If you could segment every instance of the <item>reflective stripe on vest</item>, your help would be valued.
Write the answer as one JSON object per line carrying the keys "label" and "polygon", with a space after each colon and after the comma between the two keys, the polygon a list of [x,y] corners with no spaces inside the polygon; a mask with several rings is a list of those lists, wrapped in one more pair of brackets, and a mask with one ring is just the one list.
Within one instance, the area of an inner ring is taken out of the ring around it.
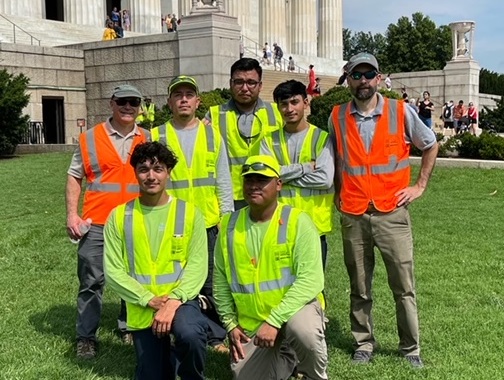
{"label": "reflective stripe on vest", "polygon": [[[137,274],[135,270],[134,243],[134,235],[133,228],[134,224],[133,215],[135,203],[135,199],[126,203],[124,217],[124,227],[126,251],[128,259],[129,269],[129,275],[143,285],[152,285],[152,275]],[[156,275],[156,284],[161,285],[175,283],[183,274],[183,270],[180,261],[174,261],[174,273]],[[176,200],[176,210],[174,234],[181,236],[184,232],[184,220],[186,203],[178,200]]]}
{"label": "reflective stripe on vest", "polygon": [[[234,231],[240,212],[236,212],[231,215],[227,229],[227,247],[228,251],[231,276],[230,288],[233,293],[239,293],[250,294],[256,292],[255,284],[239,284],[234,255]],[[259,291],[266,291],[277,290],[292,285],[296,279],[296,276],[291,273],[291,268],[281,268],[281,278],[279,279],[259,282]],[[283,206],[281,213],[281,223],[278,229],[277,244],[285,244],[287,241],[287,228],[292,208],[288,206]]]}
{"label": "reflective stripe on vest", "polygon": [[[90,191],[103,192],[116,193],[120,193],[121,189],[121,183],[101,183],[103,175],[99,163],[97,150],[95,142],[95,132],[94,127],[89,134],[88,132],[85,137],[86,139],[87,149],[92,172],[95,178],[91,183],[91,181],[87,182],[87,190]],[[138,184],[136,190],[138,193]]]}
{"label": "reflective stripe on vest", "polygon": [[[409,165],[409,160],[405,159],[399,162],[396,155],[389,155],[389,163],[385,165],[370,165],[371,174],[389,174],[399,170],[406,169]],[[349,156],[347,144],[347,139],[343,139],[341,143],[343,154],[343,170],[351,176],[362,176],[368,174],[367,166],[350,166],[349,161]],[[398,127],[397,120],[397,110],[395,102],[388,101],[389,122],[388,124],[389,134],[392,135],[397,134]],[[347,134],[346,116],[347,110],[351,103],[345,103],[339,107],[338,117],[341,134],[341,136],[346,136]]]}

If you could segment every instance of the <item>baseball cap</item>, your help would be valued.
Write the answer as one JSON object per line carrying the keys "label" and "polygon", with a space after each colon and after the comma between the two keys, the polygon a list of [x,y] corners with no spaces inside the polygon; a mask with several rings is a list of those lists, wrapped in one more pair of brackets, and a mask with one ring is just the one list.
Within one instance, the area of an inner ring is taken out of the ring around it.
{"label": "baseball cap", "polygon": [[248,158],[245,163],[242,167],[242,176],[253,174],[261,175],[267,177],[273,177],[280,178],[280,167],[277,161],[274,157],[266,155],[256,155]]}
{"label": "baseball cap", "polygon": [[195,93],[199,93],[199,89],[195,79],[192,77],[182,75],[174,78],[170,81],[168,88],[168,96],[170,96],[174,89],[178,86],[182,84],[185,84],[190,86],[197,92]]}
{"label": "baseball cap", "polygon": [[356,67],[361,64],[368,64],[370,65],[378,71],[379,71],[379,67],[378,63],[376,59],[372,54],[366,53],[358,53],[350,58],[346,65],[346,72],[350,74],[355,68]]}
{"label": "baseball cap", "polygon": [[131,97],[142,98],[142,94],[140,92],[137,88],[133,86],[128,84],[123,84],[125,85],[120,85],[114,88],[112,93],[111,98],[122,98]]}

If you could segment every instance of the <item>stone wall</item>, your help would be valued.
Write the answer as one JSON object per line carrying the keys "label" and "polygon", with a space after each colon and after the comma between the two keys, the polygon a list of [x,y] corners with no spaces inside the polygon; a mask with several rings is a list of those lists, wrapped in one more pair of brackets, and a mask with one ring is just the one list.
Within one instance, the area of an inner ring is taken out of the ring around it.
{"label": "stone wall", "polygon": [[109,117],[111,113],[109,101],[113,88],[121,84],[128,83],[137,87],[144,96],[149,95],[159,108],[166,103],[168,82],[175,76],[179,74],[179,43],[175,33],[169,33],[108,41],[104,41],[68,46],[70,48],[83,50],[86,80],[88,114],[87,123],[88,127],[93,126]]}
{"label": "stone wall", "polygon": [[79,130],[76,126],[77,118],[85,118],[87,113],[86,104],[86,91],[84,69],[84,55],[82,51],[57,48],[0,43],[0,60],[2,67],[14,74],[22,73],[30,79],[29,85],[30,101],[24,112],[30,116],[31,121],[42,121],[42,97],[62,98],[64,103],[65,143],[71,144],[78,135]]}

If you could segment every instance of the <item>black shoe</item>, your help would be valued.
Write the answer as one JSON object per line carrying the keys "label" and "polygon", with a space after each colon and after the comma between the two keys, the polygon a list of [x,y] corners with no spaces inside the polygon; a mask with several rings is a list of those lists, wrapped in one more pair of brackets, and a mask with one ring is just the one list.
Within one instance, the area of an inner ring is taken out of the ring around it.
{"label": "black shoe", "polygon": [[423,368],[423,363],[419,355],[409,355],[404,358],[410,363],[412,367],[418,369]]}
{"label": "black shoe", "polygon": [[368,351],[366,351],[358,350],[357,352],[356,350],[352,358],[352,363],[355,364],[369,364],[372,358],[372,352]]}
{"label": "black shoe", "polygon": [[97,353],[97,344],[94,340],[86,339],[80,339],[77,341],[76,354],[77,358],[87,360],[93,359],[96,357]]}

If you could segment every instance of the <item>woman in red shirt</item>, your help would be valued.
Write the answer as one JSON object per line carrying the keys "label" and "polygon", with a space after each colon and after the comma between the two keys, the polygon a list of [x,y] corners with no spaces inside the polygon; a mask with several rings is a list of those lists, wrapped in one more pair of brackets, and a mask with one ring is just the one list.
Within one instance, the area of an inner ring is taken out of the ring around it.
{"label": "woman in red shirt", "polygon": [[469,104],[468,112],[469,126],[470,126],[469,130],[471,134],[476,135],[477,126],[477,122],[478,112],[476,108],[471,101]]}

